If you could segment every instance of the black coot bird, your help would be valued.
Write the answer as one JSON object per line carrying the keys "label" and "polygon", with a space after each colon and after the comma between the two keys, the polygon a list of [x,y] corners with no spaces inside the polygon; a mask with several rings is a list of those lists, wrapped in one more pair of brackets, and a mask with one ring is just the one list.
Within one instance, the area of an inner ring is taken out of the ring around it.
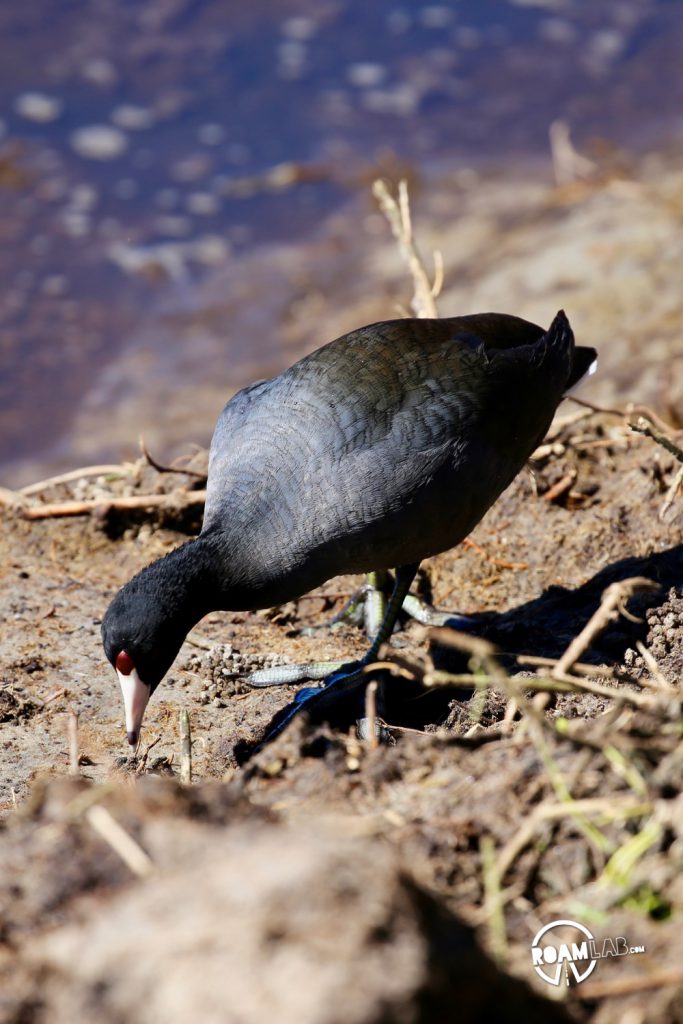
{"label": "black coot bird", "polygon": [[127,739],[136,744],[147,701],[173,662],[190,628],[212,610],[254,610],[293,600],[336,575],[396,568],[396,586],[370,658],[388,635],[421,560],[452,547],[464,539],[521,468],[546,433],[561,397],[592,367],[596,351],[576,346],[567,317],[560,311],[547,331],[516,317],[492,313],[435,320],[405,319],[378,323],[356,330],[311,353],[275,378],[244,388],[227,403],[219,418],[211,444],[205,515],[201,534],[139,572],[114,598],[101,625],[105,652],[118,674],[124,697]]}

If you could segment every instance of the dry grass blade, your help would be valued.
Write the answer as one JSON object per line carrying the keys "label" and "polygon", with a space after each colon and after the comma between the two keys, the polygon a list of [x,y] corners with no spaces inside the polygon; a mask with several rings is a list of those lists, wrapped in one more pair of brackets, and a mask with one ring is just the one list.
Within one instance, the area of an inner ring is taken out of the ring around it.
{"label": "dry grass blade", "polygon": [[71,775],[80,775],[79,760],[78,721],[78,715],[74,710],[68,715],[67,724],[69,748],[69,771]]}
{"label": "dry grass blade", "polygon": [[377,698],[378,684],[376,680],[371,680],[366,689],[365,694],[365,715],[367,727],[367,733],[365,741],[369,749],[373,750],[378,748],[379,744],[379,737],[377,713]]}
{"label": "dry grass blade", "polygon": [[674,502],[683,482],[683,465],[681,465],[677,471],[671,483],[659,512],[659,517],[660,521],[664,522],[668,513]]}
{"label": "dry grass blade", "polygon": [[110,846],[126,864],[132,872],[140,877],[145,877],[153,870],[154,864],[149,856],[111,814],[108,810],[99,804],[95,804],[85,811],[85,816],[91,826]]}
{"label": "dry grass blade", "polygon": [[190,785],[192,781],[192,752],[191,729],[189,715],[187,709],[181,709],[180,714],[180,782],[186,785]]}
{"label": "dry grass blade", "polygon": [[533,840],[540,826],[546,822],[560,820],[578,815],[597,815],[606,822],[644,816],[652,812],[652,803],[627,798],[620,800],[609,798],[590,798],[558,802],[547,802],[540,805],[535,809],[520,830],[516,832],[498,854],[497,863],[498,876],[502,880],[519,855]]}
{"label": "dry grass blade", "polygon": [[495,854],[495,846],[492,837],[488,835],[482,835],[480,841],[480,854],[482,866],[484,898],[483,917],[486,922],[489,934],[489,944],[494,957],[499,964],[503,964],[506,960],[508,955],[508,947],[505,918],[501,893],[501,876],[498,870]]}
{"label": "dry grass blade", "polygon": [[636,647],[651,675],[651,681],[640,680],[646,685],[650,685],[655,690],[669,694],[675,694],[679,691],[669,683],[662,673],[654,657],[641,641],[636,641]]}

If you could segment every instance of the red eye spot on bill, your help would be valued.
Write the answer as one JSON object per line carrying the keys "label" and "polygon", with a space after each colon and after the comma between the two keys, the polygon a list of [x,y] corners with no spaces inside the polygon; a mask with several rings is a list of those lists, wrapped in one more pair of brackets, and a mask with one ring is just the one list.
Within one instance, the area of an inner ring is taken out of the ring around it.
{"label": "red eye spot on bill", "polygon": [[122,650],[117,656],[115,666],[117,671],[126,676],[130,675],[136,667],[131,656]]}

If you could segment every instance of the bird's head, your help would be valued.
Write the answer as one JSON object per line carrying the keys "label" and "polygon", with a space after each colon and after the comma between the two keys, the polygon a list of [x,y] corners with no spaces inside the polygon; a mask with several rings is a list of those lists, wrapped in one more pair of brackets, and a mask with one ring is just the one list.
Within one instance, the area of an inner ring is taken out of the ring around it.
{"label": "bird's head", "polygon": [[127,740],[133,746],[137,744],[144,713],[150,697],[172,664],[185,638],[188,628],[164,599],[164,594],[154,587],[148,570],[144,570],[117,593],[102,620],[102,638],[105,654],[117,673],[123,696]]}

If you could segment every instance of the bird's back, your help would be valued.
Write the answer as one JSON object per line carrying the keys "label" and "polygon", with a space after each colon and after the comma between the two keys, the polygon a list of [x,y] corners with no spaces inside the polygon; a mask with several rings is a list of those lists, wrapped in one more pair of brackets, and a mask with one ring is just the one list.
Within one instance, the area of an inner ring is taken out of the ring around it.
{"label": "bird's back", "polygon": [[320,348],[275,378],[240,391],[223,409],[212,441],[204,531],[223,531],[232,561],[243,559],[242,574],[258,585],[300,593],[336,574],[407,564],[452,546],[467,534],[524,463],[545,432],[570,378],[575,358],[572,331],[561,314],[548,332],[519,318],[494,313],[439,320],[397,320],[366,326]]}

